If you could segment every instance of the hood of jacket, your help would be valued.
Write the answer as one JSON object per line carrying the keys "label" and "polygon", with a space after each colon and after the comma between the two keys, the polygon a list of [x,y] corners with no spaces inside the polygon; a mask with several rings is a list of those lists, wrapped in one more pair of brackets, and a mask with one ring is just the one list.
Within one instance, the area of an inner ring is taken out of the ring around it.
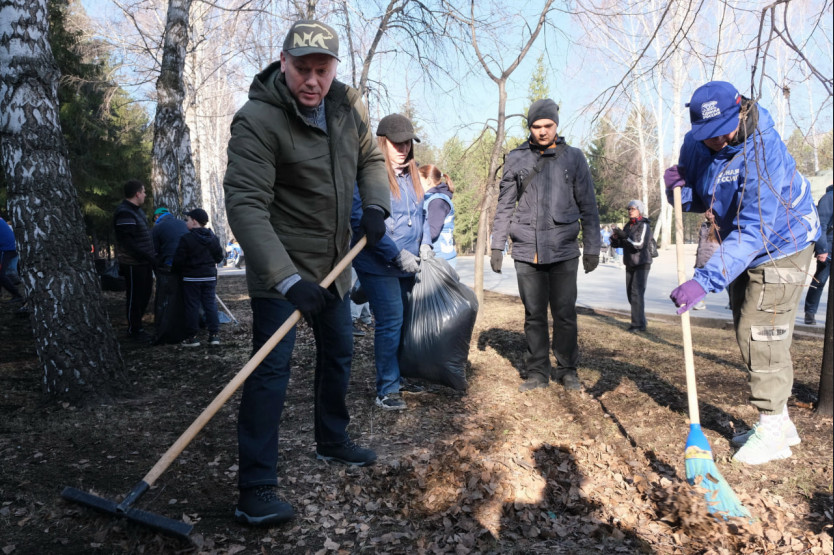
{"label": "hood of jacket", "polygon": [[191,232],[195,237],[200,244],[205,245],[209,244],[214,238],[214,234],[210,230],[209,228],[201,227],[192,229]]}
{"label": "hood of jacket", "polygon": [[448,183],[442,182],[436,186],[431,188],[425,192],[425,198],[433,194],[443,194],[447,196],[451,199],[453,197],[453,193],[448,187]]}
{"label": "hood of jacket", "polygon": [[[255,76],[248,92],[249,99],[265,102],[279,107],[291,113],[295,113],[300,117],[304,117],[290,91],[287,86],[284,74],[281,70],[281,62],[276,60]],[[335,78],[325,98],[326,103],[339,103],[345,100],[346,94],[346,87]]]}

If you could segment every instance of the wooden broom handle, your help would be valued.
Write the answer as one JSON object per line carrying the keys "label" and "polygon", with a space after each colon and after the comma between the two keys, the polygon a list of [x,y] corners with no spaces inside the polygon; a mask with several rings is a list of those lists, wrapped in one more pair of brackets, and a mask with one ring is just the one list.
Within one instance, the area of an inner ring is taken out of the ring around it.
{"label": "wooden broom handle", "polygon": [[[691,424],[700,424],[696,382],[689,309],[681,315],[681,323],[684,353],[689,415]],[[673,189],[674,196],[675,236],[678,280],[680,286],[687,281],[684,264],[684,247],[681,190],[680,186]]]}
{"label": "wooden broom handle", "polygon": [[[267,341],[204,410],[165,453],[142,480],[150,486],[163,473],[200,431],[263,360],[300,319],[302,315],[299,310],[295,310]],[[328,288],[335,280],[350,264],[355,257],[366,244],[366,237],[362,237],[348,253],[320,283],[321,287]]]}

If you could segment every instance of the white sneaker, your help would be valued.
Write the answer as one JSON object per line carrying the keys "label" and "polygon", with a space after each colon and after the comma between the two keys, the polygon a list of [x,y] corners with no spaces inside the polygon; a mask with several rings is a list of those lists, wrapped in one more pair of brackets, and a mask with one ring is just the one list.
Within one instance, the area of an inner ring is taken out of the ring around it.
{"label": "white sneaker", "polygon": [[747,441],[735,454],[731,460],[750,465],[760,465],[775,460],[779,460],[788,458],[792,456],[792,452],[786,441],[784,430],[776,437],[763,435],[761,428],[757,426],[754,432]]}
{"label": "white sneaker", "polygon": [[[783,424],[783,431],[785,435],[787,445],[790,447],[796,446],[801,443],[801,439],[793,422],[789,420]],[[760,424],[757,421],[750,430],[742,433],[735,434],[731,440],[732,445],[739,447],[743,446],[748,441]]]}

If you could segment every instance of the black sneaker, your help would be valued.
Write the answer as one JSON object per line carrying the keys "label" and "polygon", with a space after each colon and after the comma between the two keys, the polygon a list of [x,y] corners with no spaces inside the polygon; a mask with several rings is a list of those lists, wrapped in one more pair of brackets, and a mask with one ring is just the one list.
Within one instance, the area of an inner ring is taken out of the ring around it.
{"label": "black sneaker", "polygon": [[210,346],[219,346],[221,343],[217,334],[210,334],[209,337],[208,342]]}
{"label": "black sneaker", "polygon": [[377,459],[376,453],[370,449],[360,447],[350,440],[341,445],[318,446],[316,452],[317,459],[327,461],[331,461],[353,466],[368,466],[374,464]]}
{"label": "black sneaker", "polygon": [[364,337],[367,333],[364,331],[355,324],[353,324],[353,330],[352,332],[354,337]]}
{"label": "black sneaker", "polygon": [[180,345],[184,347],[196,347],[200,346],[200,343],[196,336],[192,336],[192,337],[186,339],[181,342]]}
{"label": "black sneaker", "polygon": [[290,504],[279,499],[275,492],[275,486],[258,486],[241,490],[238,504],[235,510],[235,518],[238,522],[254,526],[265,526],[278,524],[289,521],[295,516],[294,510]]}
{"label": "black sneaker", "polygon": [[376,405],[384,410],[393,411],[406,410],[407,406],[399,393],[392,393],[381,397],[377,397],[375,403]]}
{"label": "black sneaker", "polygon": [[404,393],[415,395],[423,394],[427,392],[426,388],[403,378],[401,381],[399,390],[401,394]]}
{"label": "black sneaker", "polygon": [[816,325],[815,314],[807,313],[806,311],[805,315],[804,322],[807,325]]}

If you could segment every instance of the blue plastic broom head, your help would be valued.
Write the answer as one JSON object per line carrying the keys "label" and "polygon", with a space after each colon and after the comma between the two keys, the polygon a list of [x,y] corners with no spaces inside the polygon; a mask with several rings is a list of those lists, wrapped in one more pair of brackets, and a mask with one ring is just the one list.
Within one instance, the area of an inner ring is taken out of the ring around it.
{"label": "blue plastic broom head", "polygon": [[686,479],[689,483],[705,489],[705,499],[710,513],[727,519],[731,517],[751,518],[749,511],[745,508],[719,471],[713,460],[709,444],[701,429],[700,424],[691,424],[685,450]]}

